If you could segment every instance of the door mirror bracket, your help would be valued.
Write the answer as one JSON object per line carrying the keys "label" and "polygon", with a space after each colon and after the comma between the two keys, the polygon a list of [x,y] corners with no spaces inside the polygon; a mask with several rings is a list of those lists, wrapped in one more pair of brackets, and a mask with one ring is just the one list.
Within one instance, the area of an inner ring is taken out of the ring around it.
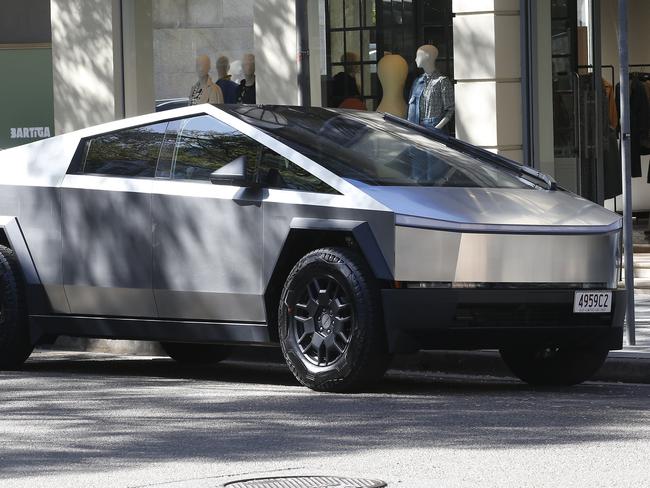
{"label": "door mirror bracket", "polygon": [[246,166],[247,160],[246,156],[239,156],[239,157],[210,174],[210,180],[212,184],[231,185],[246,187],[253,187],[260,186],[255,182],[249,180],[246,175]]}

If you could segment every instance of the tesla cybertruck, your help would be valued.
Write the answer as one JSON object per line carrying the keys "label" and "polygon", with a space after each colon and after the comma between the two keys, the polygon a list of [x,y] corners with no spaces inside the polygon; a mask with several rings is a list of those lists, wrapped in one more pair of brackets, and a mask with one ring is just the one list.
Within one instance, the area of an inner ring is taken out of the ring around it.
{"label": "tesla cybertruck", "polygon": [[0,152],[0,367],[15,368],[25,361],[35,345],[53,341],[58,335],[160,341],[167,354],[179,362],[204,363],[223,360],[234,345],[280,345],[289,368],[301,383],[316,390],[345,391],[363,388],[384,373],[393,354],[432,349],[497,349],[516,376],[534,385],[573,384],[587,380],[605,360],[609,350],[621,348],[625,290],[618,290],[621,220],[618,215],[560,188],[549,176],[454,139],[385,114],[283,106],[202,105],[120,120]]}

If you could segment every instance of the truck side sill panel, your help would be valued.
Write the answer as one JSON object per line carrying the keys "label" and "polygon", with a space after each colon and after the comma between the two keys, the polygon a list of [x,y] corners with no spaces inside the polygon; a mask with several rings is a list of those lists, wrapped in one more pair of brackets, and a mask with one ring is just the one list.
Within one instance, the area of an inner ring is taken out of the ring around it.
{"label": "truck side sill panel", "polygon": [[49,336],[66,335],[82,337],[137,340],[147,340],[175,342],[258,344],[262,345],[271,343],[269,336],[267,325],[263,323],[225,323],[213,322],[156,320],[136,318],[125,318],[58,315],[30,315],[30,330],[32,341],[36,344],[42,337]]}

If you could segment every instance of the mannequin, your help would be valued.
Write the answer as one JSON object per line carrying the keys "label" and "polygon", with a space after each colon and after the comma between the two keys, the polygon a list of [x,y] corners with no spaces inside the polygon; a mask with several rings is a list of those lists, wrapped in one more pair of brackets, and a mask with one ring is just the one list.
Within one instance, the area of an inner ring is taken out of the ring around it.
{"label": "mannequin", "polygon": [[418,77],[413,83],[409,99],[408,120],[429,128],[441,129],[446,126],[453,116],[454,112],[454,99],[453,86],[450,80],[438,72],[435,65],[438,55],[438,49],[432,45],[423,45],[416,52],[416,65],[424,70],[424,74]]}
{"label": "mannequin", "polygon": [[214,83],[209,75],[211,64],[209,57],[206,55],[199,55],[196,60],[196,72],[199,80],[191,87],[189,98],[189,105],[195,105],[205,103],[223,103],[223,95],[221,89]]}
{"label": "mannequin", "polygon": [[255,56],[249,52],[243,56],[242,63],[242,68],[244,79],[239,83],[237,98],[237,103],[250,104],[256,104],[255,81]]}
{"label": "mannequin", "polygon": [[231,75],[229,74],[230,64],[228,57],[224,56],[220,56],[217,60],[216,67],[218,78],[216,83],[220,88],[223,94],[224,102],[228,104],[232,103],[236,103],[237,99],[238,89],[239,88],[237,84],[231,80]]}
{"label": "mannequin", "polygon": [[405,59],[399,55],[393,54],[387,54],[382,57],[378,64],[378,77],[382,87],[383,92],[383,96],[377,110],[381,112],[385,112],[400,117],[405,118],[407,114],[407,106],[403,98],[404,88],[408,73],[408,65]]}
{"label": "mannequin", "polygon": [[361,96],[356,79],[356,75],[360,72],[359,56],[353,52],[347,52],[341,55],[340,61],[344,66],[344,70],[334,75],[330,83],[330,106],[334,107],[351,106],[355,100],[359,102],[363,105],[361,101]]}

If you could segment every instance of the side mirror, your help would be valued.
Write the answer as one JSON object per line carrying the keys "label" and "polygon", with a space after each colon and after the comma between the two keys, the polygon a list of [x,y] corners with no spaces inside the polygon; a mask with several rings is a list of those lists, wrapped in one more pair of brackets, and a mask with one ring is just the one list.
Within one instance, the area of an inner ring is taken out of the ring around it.
{"label": "side mirror", "polygon": [[246,164],[247,160],[246,156],[241,156],[210,174],[210,179],[211,183],[216,184],[243,186],[251,186],[251,182],[246,180]]}

